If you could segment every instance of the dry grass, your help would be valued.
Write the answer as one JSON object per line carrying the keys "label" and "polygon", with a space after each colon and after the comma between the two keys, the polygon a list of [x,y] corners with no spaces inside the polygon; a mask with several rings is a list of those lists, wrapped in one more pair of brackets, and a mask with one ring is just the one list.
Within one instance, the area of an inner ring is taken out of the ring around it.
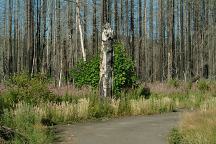
{"label": "dry grass", "polygon": [[211,109],[215,109],[216,105],[216,98],[214,97],[212,98],[207,100],[202,103],[200,107],[200,111],[205,112],[210,110]]}
{"label": "dry grass", "polygon": [[139,115],[144,112],[145,112],[146,109],[150,109],[149,107],[150,103],[149,105],[149,101],[146,100],[142,98],[143,99],[135,100],[130,100],[130,110],[132,115]]}
{"label": "dry grass", "polygon": [[[42,125],[41,122],[41,118],[43,117],[44,113],[39,108],[35,107],[23,102],[19,102],[21,103],[16,104],[14,108],[14,109],[9,110],[5,110],[5,112],[3,116],[1,118],[1,122],[6,126],[16,130],[18,132],[22,134],[27,139],[28,143],[50,143],[52,140],[51,133],[49,133],[47,127]],[[16,136],[9,142],[6,143],[16,143],[20,144],[22,143],[26,143],[24,139],[18,135],[19,136],[14,135]]]}
{"label": "dry grass", "polygon": [[182,114],[180,123],[179,124],[178,128],[178,132],[172,133],[170,138],[172,139],[171,144],[216,144],[216,98],[213,98],[206,101],[201,105],[199,110],[192,112],[187,112],[183,114]]}
{"label": "dry grass", "polygon": [[78,100],[78,103],[74,104],[76,103],[63,102],[56,104],[57,103],[52,103],[42,104],[38,106],[36,108],[39,113],[45,117],[51,118],[53,121],[58,122],[68,122],[73,121],[79,119],[87,119],[88,117],[89,103],[89,99],[84,98]]}
{"label": "dry grass", "polygon": [[200,111],[191,113],[187,113],[183,114],[182,119],[180,123],[179,129],[182,134],[183,138],[182,143],[193,144],[215,144],[216,142],[216,136],[215,138],[216,132],[216,110],[215,108],[213,109],[209,109],[206,111]]}
{"label": "dry grass", "polygon": [[114,100],[116,99],[112,99],[111,102],[111,104],[110,104],[113,110],[114,116],[117,116],[118,114],[119,109],[120,99]]}
{"label": "dry grass", "polygon": [[[101,111],[101,115],[107,117],[110,113],[113,117],[117,117],[119,114],[120,105],[121,101],[120,99],[112,99],[108,101],[107,102],[108,105],[101,105],[99,100],[98,102],[91,105],[91,102],[89,98],[81,98],[75,103],[64,102],[58,103],[42,103],[39,105],[33,107],[33,109],[39,119],[44,118],[48,118],[55,122],[60,123],[70,122],[80,120],[85,120],[91,118],[92,114],[96,111],[91,111],[94,106],[98,107],[98,114],[99,116]],[[163,99],[155,98],[149,99],[147,100],[143,98],[136,99],[132,99],[125,105],[129,105],[129,110],[127,109],[123,109],[123,112],[130,112],[127,114],[132,115],[141,115],[159,113],[172,111],[175,107],[175,102],[171,99],[167,97],[161,98]],[[24,113],[24,112],[22,108],[28,108],[28,104],[21,102],[16,105],[16,109],[14,113],[16,114],[19,109],[19,113]],[[105,109],[109,114],[107,113],[103,114]]]}
{"label": "dry grass", "polygon": [[173,110],[175,107],[175,102],[171,99],[167,97],[165,97],[161,99],[152,98],[154,99],[147,99],[141,98],[137,100],[130,100],[130,111],[132,115],[136,115],[149,114],[165,112],[169,112]]}
{"label": "dry grass", "polygon": [[[193,92],[189,91],[185,92],[184,91],[188,90],[186,85],[181,85],[177,88],[173,86],[166,84],[149,84],[152,94],[149,99],[146,99],[137,95],[136,90],[132,90],[127,93],[126,97],[121,97],[121,99],[106,99],[102,100],[98,97],[98,93],[90,88],[81,88],[79,89],[71,86],[69,87],[55,88],[50,86],[50,90],[54,93],[60,96],[68,96],[68,99],[63,97],[62,101],[48,102],[40,103],[33,106],[23,102],[18,103],[13,111],[15,117],[19,127],[23,127],[27,124],[20,121],[23,121],[23,115],[28,111],[29,113],[26,121],[32,119],[32,112],[35,118],[38,123],[33,125],[33,129],[37,129],[38,134],[40,134],[40,130],[44,130],[44,128],[40,123],[41,118],[47,118],[56,123],[65,123],[76,122],[82,120],[92,119],[106,117],[116,117],[124,115],[144,115],[160,113],[173,111],[176,107],[185,108],[201,108],[200,112],[197,112],[193,114],[184,114],[179,129],[183,137],[184,142],[190,144],[209,143],[215,140],[213,135],[216,134],[216,109],[213,109],[216,105],[216,98],[208,96],[212,91],[204,93],[198,90],[195,94],[192,87]],[[214,110],[209,111],[210,108]],[[205,126],[210,125],[212,126]]]}
{"label": "dry grass", "polygon": [[[56,87],[53,85],[49,85],[49,90],[53,92],[55,94],[59,96],[63,96],[67,95],[74,96],[88,96],[92,94],[98,94],[97,90],[95,90],[90,87],[84,87],[78,88],[72,85],[63,86],[59,88],[60,87]],[[187,83],[183,83],[183,81],[180,85],[179,83],[179,87],[175,87],[170,85],[166,83],[151,83],[147,84],[152,92],[157,93],[170,94],[177,93],[181,93],[185,91],[187,87]],[[195,85],[192,87],[196,87]]]}
{"label": "dry grass", "polygon": [[200,91],[200,85],[202,86],[204,84],[209,87],[208,91],[206,91],[204,92],[210,93],[214,92],[215,94],[216,90],[216,82],[209,81],[205,80],[200,80],[200,81],[196,83],[192,83],[180,81],[177,81],[178,85],[177,83],[178,86],[176,88],[173,84],[165,83],[156,83],[148,84],[148,85],[150,88],[152,92],[157,93],[168,94],[168,95],[176,93],[186,93],[190,91],[192,93],[199,91]]}
{"label": "dry grass", "polygon": [[97,91],[92,89],[91,87],[84,87],[78,88],[72,85],[69,85],[60,87],[56,87],[52,85],[49,85],[49,90],[55,94],[55,95],[62,96],[68,95],[71,96],[75,96],[79,97],[84,96],[89,96],[93,94],[97,94]]}
{"label": "dry grass", "polygon": [[180,93],[184,92],[186,89],[186,84],[183,83],[178,86],[180,87],[175,87],[170,85],[166,83],[154,83],[152,84],[148,84],[148,85],[150,88],[152,92],[159,93],[167,94]]}
{"label": "dry grass", "polygon": [[81,99],[79,100],[77,105],[76,106],[77,114],[78,118],[83,119],[87,119],[88,117],[89,103],[89,99],[83,98],[85,99]]}
{"label": "dry grass", "polygon": [[[89,118],[91,114],[90,111],[91,107],[90,106],[90,100],[86,98],[78,99],[78,103],[74,103],[62,102],[57,104],[55,103],[42,104],[34,108],[40,117],[50,117],[51,115],[52,120],[58,122],[68,122],[81,119],[84,120]],[[174,105],[173,101],[169,98],[166,97],[162,99],[152,99],[146,100],[142,98],[135,100],[130,100],[129,106],[130,108],[130,115],[141,115],[165,112],[171,111],[174,109]],[[112,116],[116,117],[119,113],[120,99],[117,100],[113,99],[109,102],[110,108],[109,106],[111,113],[112,111]]]}
{"label": "dry grass", "polygon": [[65,102],[61,102],[63,103],[55,104],[57,103],[52,103],[44,104],[40,106],[39,107],[44,114],[45,112],[45,115],[43,116],[50,118],[55,121],[57,122],[61,122],[72,121],[75,117],[76,113],[75,115],[75,105],[71,105],[71,103]]}

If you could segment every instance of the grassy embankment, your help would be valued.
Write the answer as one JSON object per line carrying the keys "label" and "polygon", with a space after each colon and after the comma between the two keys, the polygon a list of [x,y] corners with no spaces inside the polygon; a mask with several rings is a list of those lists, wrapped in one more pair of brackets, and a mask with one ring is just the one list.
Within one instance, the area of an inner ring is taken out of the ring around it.
{"label": "grassy embankment", "polygon": [[186,113],[183,114],[179,123],[178,127],[173,129],[170,134],[169,139],[170,144],[215,144],[216,142],[216,99],[212,98],[201,105],[200,109],[194,112]]}
{"label": "grassy embankment", "polygon": [[[52,140],[52,133],[45,124],[49,125],[63,123],[70,123],[89,120],[90,119],[94,119],[109,118],[130,115],[145,115],[175,111],[179,108],[183,108],[196,109],[201,107],[207,101],[212,99],[213,95],[211,90],[206,82],[200,83],[193,85],[176,82],[171,82],[164,84],[154,84],[150,85],[152,93],[149,99],[146,99],[139,95],[140,91],[140,88],[134,89],[120,95],[119,98],[113,99],[105,99],[101,100],[98,96],[98,92],[89,88],[80,89],[80,90],[75,89],[67,91],[67,93],[64,93],[59,90],[51,92],[46,83],[43,77],[37,76],[33,78],[24,75],[20,75],[13,78],[6,91],[1,94],[1,103],[2,107],[1,124],[13,129],[18,133],[20,133],[24,136],[16,135],[9,140],[12,143],[23,143],[24,140],[34,144],[50,143]],[[56,95],[61,94],[61,97]]]}
{"label": "grassy embankment", "polygon": [[172,130],[169,137],[169,143],[172,144],[216,144],[216,93],[216,88],[214,83],[208,82],[207,81],[207,86],[205,86],[208,90],[201,93],[203,93],[203,97],[208,97],[206,96],[210,95],[212,96],[202,102],[201,103],[199,107],[193,112],[186,112],[182,114],[181,119],[177,127]]}

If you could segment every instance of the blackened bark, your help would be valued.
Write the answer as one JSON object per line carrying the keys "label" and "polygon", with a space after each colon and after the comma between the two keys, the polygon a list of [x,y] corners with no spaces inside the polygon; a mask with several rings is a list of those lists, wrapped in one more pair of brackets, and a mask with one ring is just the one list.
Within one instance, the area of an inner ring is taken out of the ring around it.
{"label": "blackened bark", "polygon": [[114,57],[113,52],[113,31],[109,23],[105,24],[102,34],[102,42],[101,51],[100,58],[101,56],[100,69],[100,80],[99,85],[100,85],[99,89],[101,97],[112,97],[113,95],[113,71],[114,65],[113,61]]}

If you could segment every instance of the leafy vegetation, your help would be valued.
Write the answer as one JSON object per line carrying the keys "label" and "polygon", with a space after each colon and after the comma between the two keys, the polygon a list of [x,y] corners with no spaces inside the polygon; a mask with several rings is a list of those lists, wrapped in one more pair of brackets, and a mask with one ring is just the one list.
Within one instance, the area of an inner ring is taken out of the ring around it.
{"label": "leafy vegetation", "polygon": [[2,96],[4,102],[7,106],[11,106],[21,101],[32,104],[36,104],[39,103],[43,101],[49,101],[53,99],[54,97],[50,91],[48,89],[47,84],[47,80],[45,76],[43,75],[39,75],[29,76],[28,74],[22,73],[23,74],[16,75],[12,77],[8,83],[7,91],[3,94],[3,98]]}
{"label": "leafy vegetation", "polygon": [[172,144],[181,144],[182,142],[183,137],[182,136],[180,131],[178,130],[180,129],[175,128],[174,127],[170,133],[169,139],[169,143]]}
{"label": "leafy vegetation", "polygon": [[116,43],[114,49],[114,56],[115,54],[114,61],[114,88],[115,92],[120,92],[121,89],[126,87],[130,87],[135,84],[136,77],[135,73],[134,69],[135,70],[134,64],[130,58],[130,57],[127,56],[124,46],[120,43]]}
{"label": "leafy vegetation", "polygon": [[74,79],[76,85],[80,87],[81,86],[83,86],[88,85],[93,87],[97,87],[99,82],[99,74],[100,68],[99,70],[100,64],[99,60],[100,60],[99,56],[98,55],[87,62],[83,62],[82,59],[71,71],[71,78]]}
{"label": "leafy vegetation", "polygon": [[[43,75],[36,75],[32,77],[25,74],[21,74],[12,77],[8,84],[7,90],[1,94],[0,98],[1,108],[1,114],[2,114],[0,122],[4,125],[12,128],[21,134],[32,143],[46,143],[52,140],[52,134],[48,131],[47,126],[43,125],[45,120],[53,124],[77,122],[92,119],[110,118],[128,115],[145,115],[175,111],[179,108],[197,109],[201,109],[204,111],[214,108],[216,101],[214,97],[214,91],[215,83],[206,82],[209,88],[204,90],[207,92],[203,94],[203,89],[200,89],[199,84],[192,85],[190,89],[187,86],[188,84],[179,83],[178,88],[174,87],[170,87],[170,84],[157,85],[155,90],[152,86],[151,96],[147,98],[140,96],[141,87],[126,90],[125,92],[120,93],[118,98],[112,99],[109,98],[101,99],[96,91],[89,91],[87,95],[80,96],[78,97],[69,95],[59,96],[55,95],[48,89],[47,80]],[[171,143],[178,143],[185,139],[184,134],[186,131],[178,128],[172,131],[170,138]],[[17,135],[10,140],[11,143],[22,143],[24,140]],[[164,91],[157,91],[160,87]]]}
{"label": "leafy vegetation", "polygon": [[204,80],[200,80],[197,85],[197,86],[199,90],[204,92],[209,90],[210,87],[209,86],[208,82]]}
{"label": "leafy vegetation", "polygon": [[179,85],[179,81],[175,79],[170,79],[172,80],[168,80],[168,84],[171,86],[172,86],[176,88],[178,88],[180,84]]}
{"label": "leafy vegetation", "polygon": [[[134,65],[132,61],[126,53],[124,46],[120,43],[116,43],[114,46],[114,56],[115,54],[114,61],[114,90],[117,94],[118,93],[120,92],[122,88],[127,87],[131,87],[135,82],[136,78],[134,70]],[[83,86],[88,85],[93,87],[97,87],[99,83],[99,74],[100,68],[99,70],[100,64],[99,60],[100,60],[99,56],[96,57],[87,62],[80,62],[75,68],[71,70],[71,78],[73,78],[77,86]]]}

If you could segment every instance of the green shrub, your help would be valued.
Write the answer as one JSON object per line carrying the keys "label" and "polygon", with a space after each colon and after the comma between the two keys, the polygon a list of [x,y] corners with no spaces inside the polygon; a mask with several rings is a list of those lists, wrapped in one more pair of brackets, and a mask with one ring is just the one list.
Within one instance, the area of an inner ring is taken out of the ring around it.
{"label": "green shrub", "polygon": [[[131,87],[135,82],[136,78],[134,69],[134,65],[132,61],[127,55],[124,46],[120,43],[118,43],[114,45],[114,88],[115,93],[116,93],[120,92],[123,87]],[[96,56],[96,57],[92,59],[87,62],[81,62],[77,64],[75,68],[71,70],[71,78],[73,78],[77,86],[89,85],[93,87],[97,87],[99,83],[100,60],[99,56]]]}
{"label": "green shrub", "polygon": [[100,68],[99,70],[100,64],[99,60],[100,60],[99,56],[97,56],[86,62],[80,61],[71,71],[71,77],[74,79],[76,86],[80,86],[89,85],[93,87],[97,87],[99,82],[99,74]]}
{"label": "green shrub", "polygon": [[180,132],[177,128],[173,128],[171,132],[170,131],[169,140],[169,144],[182,144],[183,137],[182,136]]}
{"label": "green shrub", "polygon": [[114,48],[114,53],[115,57],[114,58],[114,86],[115,92],[120,92],[121,89],[125,87],[130,87],[135,84],[136,78],[135,71],[134,71],[135,69],[133,61],[127,56],[125,49],[123,45],[119,43],[117,43]]}
{"label": "green shrub", "polygon": [[209,89],[210,88],[208,83],[204,80],[200,80],[197,85],[198,89],[201,91],[208,91]]}
{"label": "green shrub", "polygon": [[180,85],[178,81],[179,80],[174,79],[170,79],[172,80],[168,80],[168,84],[171,86],[172,86],[176,88],[178,88]]}
{"label": "green shrub", "polygon": [[46,101],[53,100],[54,97],[52,93],[48,90],[47,81],[46,77],[38,74],[33,76],[29,76],[28,74],[22,73],[23,74],[18,74],[14,76],[9,80],[8,85],[7,91],[4,93],[3,93],[2,97],[4,102],[7,106],[11,106],[14,104],[19,102],[20,101],[24,101],[27,103],[36,104],[41,102],[42,101]]}

